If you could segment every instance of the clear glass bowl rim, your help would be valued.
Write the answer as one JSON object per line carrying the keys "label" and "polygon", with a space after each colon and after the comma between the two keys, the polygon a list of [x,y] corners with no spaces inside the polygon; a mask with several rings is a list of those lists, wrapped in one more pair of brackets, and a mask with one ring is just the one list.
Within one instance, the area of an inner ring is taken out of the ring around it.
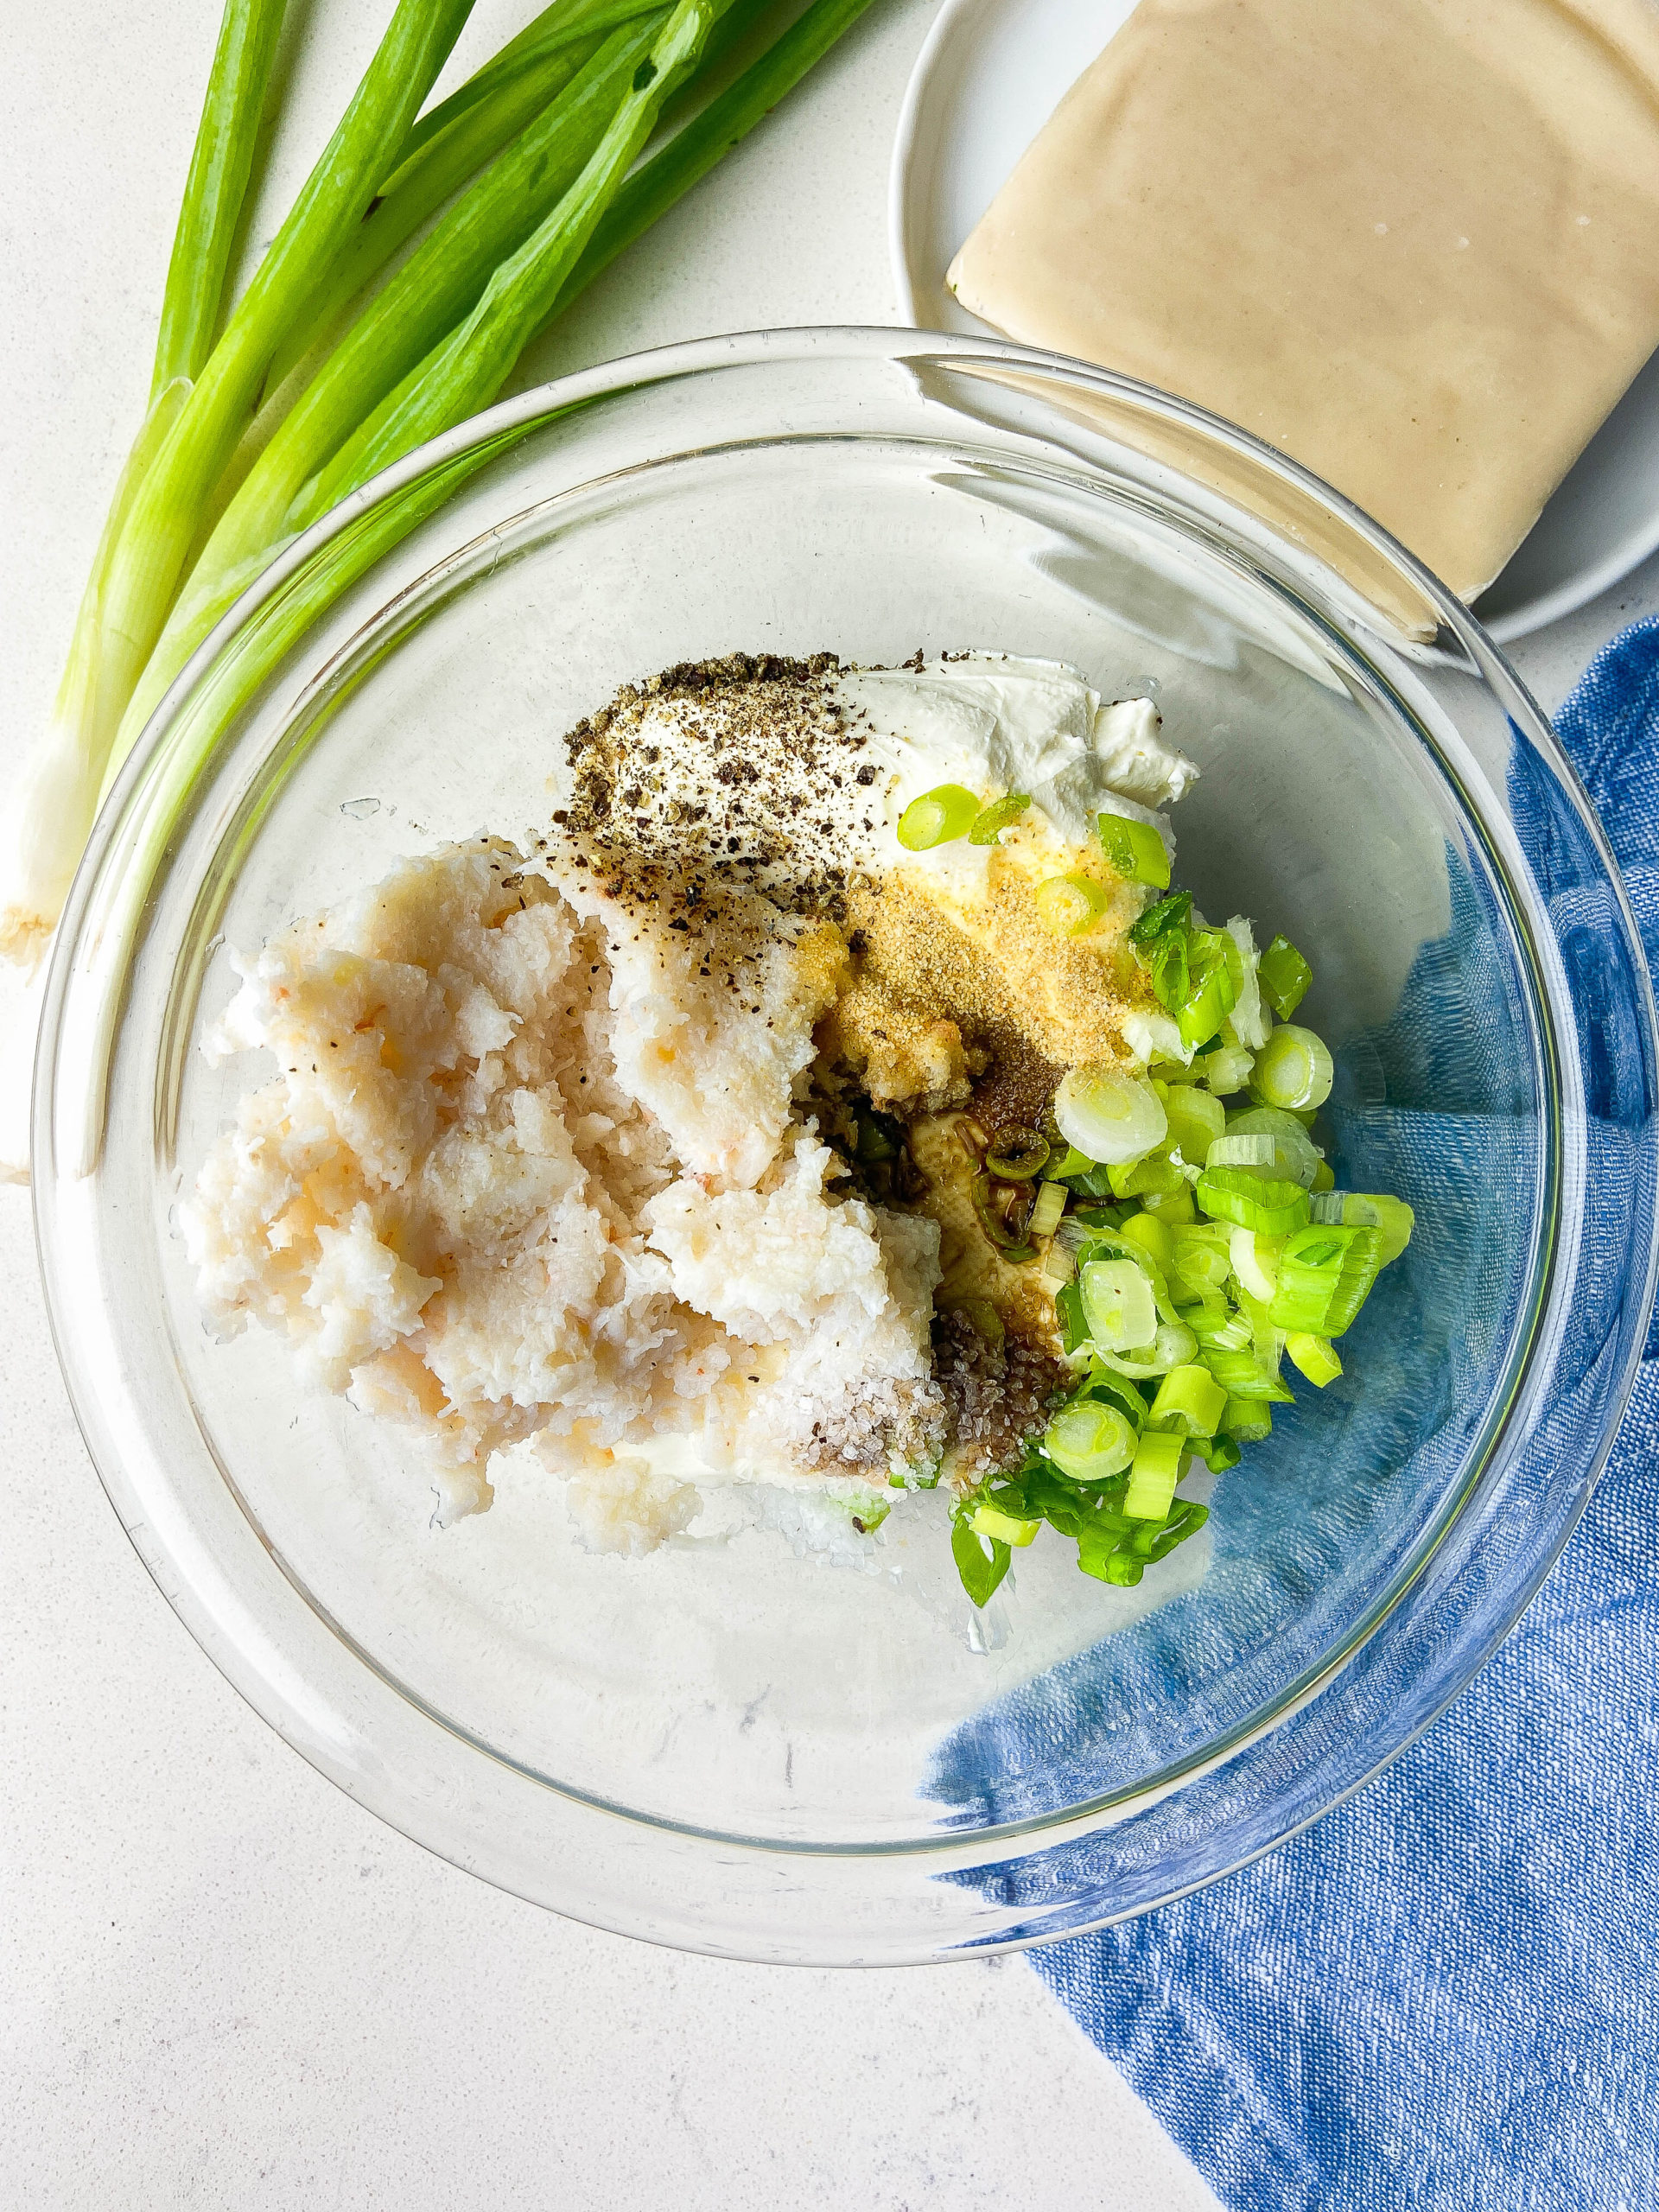
{"label": "clear glass bowl rim", "polygon": [[[832,327],[702,340],[629,357],[540,386],[499,404],[407,456],[303,534],[232,608],[162,701],[102,813],[66,913],[48,986],[35,1070],[35,1160],[56,1160],[54,1102],[76,949],[94,880],[112,865],[124,814],[200,683],[251,622],[319,552],[348,527],[418,480],[505,434],[522,434],[576,404],[728,370],[802,361],[899,365],[916,359],[1017,372],[1038,382],[1093,392],[1192,430],[1353,534],[1431,607],[1442,631],[1519,722],[1582,822],[1613,892],[1625,950],[1636,947],[1643,990],[1643,1046],[1652,1096],[1656,1024],[1637,933],[1611,852],[1591,806],[1543,715],[1472,616],[1379,525],[1300,467],[1216,416],[1132,380],[1027,347],[924,332]],[[944,1940],[868,1931],[855,1939],[825,1926],[836,1885],[810,1905],[803,1930],[751,1937],[728,1910],[711,1917],[634,1913],[567,1893],[550,1897],[440,1832],[388,1790],[377,1791],[345,1772],[330,1746],[249,1654],[226,1641],[156,1541],[93,1415],[92,1382],[75,1360],[54,1235],[52,1176],[36,1175],[37,1234],[53,1329],[78,1419],[110,1499],[162,1592],[223,1673],[311,1762],[416,1840],[505,1886],[601,1924],[720,1954],[827,1962],[931,1959],[1056,1938],[1127,1916],[1123,1910],[1071,1910],[1061,1924],[995,1929],[966,1920]],[[1483,1616],[1479,1637],[1444,1656],[1432,1694],[1396,1732],[1376,1728],[1355,1770],[1224,1851],[1191,1880],[1175,1874],[1127,1910],[1135,1913],[1207,1882],[1278,1844],[1364,1783],[1421,1732],[1484,1662],[1535,1591],[1573,1526],[1606,1458],[1640,1358],[1643,1332],[1628,1331],[1610,1420],[1580,1454],[1575,1498],[1508,1587],[1501,1611]],[[1009,1829],[970,1844],[953,1836],[901,1847],[924,1879],[945,1874],[959,1896],[963,1874],[986,1864],[1009,1865]],[[1070,1814],[1031,1827],[1024,1838],[1035,1853],[1083,1840],[1124,1817],[1116,1807],[1106,1815]],[[1239,1759],[1267,1732],[1289,1725],[1319,1694],[1328,1674],[1224,1758]],[[1650,1308],[1659,1263],[1659,1230],[1649,1219],[1639,1274],[1642,1312]],[[677,1849],[734,1851],[730,1840],[645,1824],[654,1835],[672,1834]],[[812,1847],[753,1846],[760,1859],[825,1863]],[[870,1868],[895,1860],[890,1846],[840,1853]],[[495,1755],[427,1716],[474,1759]],[[1214,1759],[1196,1761],[1177,1786],[1213,1770]],[[587,1815],[613,1822],[631,1816],[588,1805]],[[1463,802],[1484,835],[1490,826],[1465,792]],[[1372,1641],[1397,1613],[1398,1605],[1370,1630]],[[1427,1560],[1410,1588],[1421,1592]]]}

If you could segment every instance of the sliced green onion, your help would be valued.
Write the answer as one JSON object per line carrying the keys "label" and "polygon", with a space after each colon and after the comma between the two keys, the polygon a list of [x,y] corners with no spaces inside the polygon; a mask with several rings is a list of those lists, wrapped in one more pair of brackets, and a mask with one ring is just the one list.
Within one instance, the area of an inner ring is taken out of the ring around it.
{"label": "sliced green onion", "polygon": [[1122,1351],[1099,1351],[1098,1357],[1106,1367],[1136,1382],[1150,1381],[1194,1358],[1198,1348],[1192,1331],[1182,1323],[1160,1323],[1154,1343],[1149,1348]]}
{"label": "sliced green onion", "polygon": [[1224,1043],[1214,1050],[1194,1059],[1191,1071],[1192,1076],[1218,1097],[1230,1096],[1244,1088],[1254,1068],[1254,1053],[1237,1044]]}
{"label": "sliced green onion", "polygon": [[1102,1065],[1072,1069],[1062,1080],[1055,1096],[1053,1112],[1060,1132],[1069,1143],[1093,1160],[1109,1165],[1127,1164],[1141,1159],[1164,1141],[1167,1128],[1166,1111],[1148,1081]]}
{"label": "sliced green onion", "polygon": [[1334,1071],[1331,1053],[1313,1032],[1291,1024],[1275,1028],[1256,1058],[1249,1084],[1250,1092],[1262,1105],[1292,1110],[1322,1105],[1330,1096]]}
{"label": "sliced green onion", "polygon": [[1060,1469],[1073,1480],[1086,1483],[1108,1480],[1122,1473],[1133,1461],[1139,1440],[1136,1427],[1116,1405],[1085,1401],[1067,1405],[1052,1417],[1042,1439],[1045,1450]]}
{"label": "sliced green onion", "polygon": [[1273,1424],[1271,1405],[1264,1400],[1245,1398],[1229,1395],[1223,1419],[1224,1432],[1241,1445],[1265,1441],[1271,1435]]}
{"label": "sliced green onion", "polygon": [[1008,1544],[995,1539],[982,1537],[973,1528],[970,1518],[964,1515],[952,1518],[951,1551],[963,1588],[976,1607],[984,1607],[1008,1571],[1012,1554]]}
{"label": "sliced green onion", "polygon": [[1262,1005],[1258,977],[1259,957],[1255,948],[1252,926],[1247,918],[1234,916],[1224,926],[1234,951],[1228,963],[1235,985],[1235,1003],[1227,1020],[1226,1033],[1242,1046],[1255,1051],[1266,1042],[1271,1024]]}
{"label": "sliced green onion", "polygon": [[1276,1287],[1282,1238],[1265,1236],[1246,1228],[1233,1228],[1229,1241],[1229,1260],[1234,1276],[1247,1293],[1260,1300],[1271,1300]]}
{"label": "sliced green onion", "polygon": [[1289,1111],[1268,1107],[1253,1107],[1233,1113],[1227,1119],[1227,1137],[1266,1136],[1273,1147],[1269,1164],[1278,1178],[1299,1182],[1303,1187],[1311,1190],[1322,1159],[1300,1119]]}
{"label": "sliced green onion", "polygon": [[[1293,1395],[1273,1366],[1258,1357],[1255,1351],[1213,1350],[1205,1352],[1203,1363],[1230,1400],[1294,1403]],[[1240,1425],[1230,1408],[1222,1417],[1230,1434],[1241,1435]]]}
{"label": "sliced green onion", "polygon": [[1102,1352],[1122,1353],[1155,1345],[1159,1322],[1152,1282],[1145,1272],[1130,1260],[1090,1260],[1079,1268],[1078,1282],[1084,1315],[1092,1341]]}
{"label": "sliced green onion", "polygon": [[1222,1473],[1240,1464],[1242,1456],[1237,1441],[1227,1432],[1219,1429],[1214,1436],[1207,1439],[1195,1438],[1192,1440],[1192,1448],[1212,1473]]}
{"label": "sliced green onion", "polygon": [[1166,1274],[1173,1260],[1173,1233],[1154,1217],[1139,1211],[1125,1219],[1119,1232],[1123,1240],[1143,1249],[1160,1271]]}
{"label": "sliced green onion", "polygon": [[1077,936],[1096,925],[1109,909],[1112,897],[1107,887],[1087,875],[1074,874],[1047,878],[1035,887],[1031,895],[1043,925],[1056,936]]}
{"label": "sliced green onion", "polygon": [[1004,1260],[1015,1264],[1036,1257],[1034,1248],[1027,1242],[1024,1229],[1013,1229],[1002,1211],[996,1187],[989,1175],[982,1172],[974,1176],[969,1191],[977,1217],[988,1238]]}
{"label": "sliced green onion", "polygon": [[1154,825],[1103,811],[1097,816],[1098,836],[1107,861],[1116,873],[1128,881],[1167,890],[1171,876],[1170,856],[1162,837]]}
{"label": "sliced green onion", "polygon": [[1191,893],[1182,892],[1171,894],[1151,906],[1127,931],[1128,942],[1140,950],[1147,951],[1166,937],[1185,938],[1192,905]]}
{"label": "sliced green onion", "polygon": [[1201,1166],[1205,1164],[1211,1145],[1222,1136],[1226,1128],[1226,1113],[1218,1097],[1193,1084],[1170,1084],[1165,1102],[1170,1141],[1180,1149],[1185,1158]]}
{"label": "sliced green onion", "polygon": [[1085,1382],[1081,1385],[1075,1402],[1100,1402],[1112,1405],[1123,1414],[1137,1434],[1145,1425],[1147,1404],[1135,1384],[1096,1363],[1091,1369]]}
{"label": "sliced green onion", "polygon": [[982,1503],[976,1507],[969,1516],[969,1525],[977,1535],[1015,1548],[1023,1548],[1033,1542],[1041,1525],[1039,1519],[1014,1516],[989,1503]]}
{"label": "sliced green onion", "polygon": [[979,814],[981,804],[978,796],[961,785],[945,784],[936,787],[912,801],[901,813],[895,830],[899,843],[908,851],[924,851],[964,837]]}
{"label": "sliced green onion", "polygon": [[1141,1201],[1143,1210],[1172,1228],[1193,1223],[1198,1217],[1191,1185],[1184,1177],[1177,1188],[1171,1192],[1151,1192],[1142,1194]]}
{"label": "sliced green onion", "polygon": [[1283,1351],[1283,1332],[1273,1324],[1269,1310],[1270,1302],[1259,1300],[1242,1287],[1236,1287],[1236,1301],[1241,1313],[1251,1325],[1253,1347],[1257,1361],[1277,1372],[1281,1362]]}
{"label": "sliced green onion", "polygon": [[1150,1282],[1160,1319],[1172,1324],[1179,1318],[1161,1268],[1144,1243],[1126,1236],[1120,1230],[1090,1230],[1089,1243],[1080,1254],[1080,1265],[1107,1259],[1125,1261],[1135,1266]]}
{"label": "sliced green onion", "polygon": [[1200,1210],[1210,1217],[1271,1236],[1303,1227],[1308,1220],[1308,1198],[1298,1184],[1268,1178],[1249,1169],[1224,1167],[1205,1171],[1194,1194]]}
{"label": "sliced green onion", "polygon": [[1267,1135],[1236,1134],[1230,1132],[1214,1140],[1205,1157],[1205,1166],[1266,1169],[1274,1166],[1275,1152],[1274,1140]]}
{"label": "sliced green onion", "polygon": [[1149,1423],[1191,1436],[1210,1437],[1216,1433],[1224,1411],[1227,1395],[1209,1371],[1197,1363],[1175,1367],[1164,1376],[1150,1408]]}
{"label": "sliced green onion", "polygon": [[1316,1169],[1313,1179],[1310,1186],[1311,1192],[1320,1193],[1328,1192],[1335,1187],[1334,1173],[1327,1161],[1321,1159]]}
{"label": "sliced green onion", "polygon": [[1310,1201],[1311,1220],[1321,1224],[1334,1223],[1376,1229],[1381,1240],[1382,1264],[1385,1266],[1402,1255],[1409,1242],[1414,1225],[1414,1212],[1408,1204],[1389,1194],[1360,1194],[1332,1191],[1316,1194]]}
{"label": "sliced green onion", "polygon": [[1262,993],[1281,1023],[1288,1020],[1313,982],[1312,969],[1297,949],[1281,935],[1276,935],[1258,957],[1257,974]]}
{"label": "sliced green onion", "polygon": [[1185,1282],[1198,1291],[1218,1291],[1225,1287],[1230,1274],[1229,1230],[1226,1224],[1207,1223],[1176,1227],[1171,1233],[1173,1250],[1169,1269],[1173,1281]]}
{"label": "sliced green onion", "polygon": [[860,1165],[871,1166],[887,1163],[899,1157],[903,1144],[903,1127],[893,1118],[872,1108],[860,1112],[856,1116],[854,1157]]}
{"label": "sliced green onion", "polygon": [[1076,1276],[1077,1263],[1075,1255],[1068,1246],[1056,1237],[1052,1238],[1041,1261],[1040,1272],[1048,1281],[1057,1286],[1071,1284]]}
{"label": "sliced green onion", "polygon": [[1236,1001],[1236,950],[1232,939],[1221,931],[1192,931],[1187,951],[1188,988],[1179,1005],[1171,1005],[1184,1046],[1195,1049],[1216,1035]]}
{"label": "sliced green onion", "polygon": [[1069,1358],[1091,1347],[1091,1340],[1083,1311],[1080,1287],[1073,1280],[1064,1284],[1053,1294],[1056,1315],[1059,1327],[1063,1351]]}
{"label": "sliced green onion", "polygon": [[1159,1152],[1122,1166],[1113,1165],[1107,1171],[1109,1187],[1114,1196],[1126,1200],[1172,1195],[1184,1186],[1185,1179],[1180,1165],[1167,1154]]}
{"label": "sliced green onion", "polygon": [[1132,1587],[1142,1580],[1145,1567],[1141,1561],[1116,1551],[1106,1558],[1103,1564],[1103,1579],[1110,1584]]}
{"label": "sliced green onion", "polygon": [[1062,1184],[1046,1180],[1040,1185],[1025,1231],[1029,1238],[1051,1237],[1063,1217],[1070,1194]]}
{"label": "sliced green onion", "polygon": [[1343,1370],[1342,1363],[1328,1337],[1306,1332],[1292,1331],[1287,1334],[1286,1351],[1292,1362],[1307,1380],[1322,1389],[1341,1376]]}
{"label": "sliced green onion", "polygon": [[1181,1319],[1195,1332],[1201,1351],[1211,1350],[1232,1351],[1249,1348],[1254,1342],[1252,1328],[1248,1319],[1223,1300],[1181,1308]]}
{"label": "sliced green onion", "polygon": [[996,843],[1002,830],[1014,823],[1032,805],[1029,794],[1014,792],[991,803],[977,812],[968,831],[969,842],[977,846],[989,846]]}
{"label": "sliced green onion", "polygon": [[983,1297],[963,1296],[940,1299],[936,1301],[937,1310],[942,1313],[960,1313],[985,1342],[995,1348],[1001,1347],[1006,1338],[1004,1325],[995,1302]]}
{"label": "sliced green onion", "polygon": [[1381,1236],[1376,1229],[1358,1226],[1312,1224],[1287,1237],[1280,1264],[1278,1281],[1269,1308],[1269,1319],[1277,1329],[1334,1338],[1345,1332],[1363,1306],[1382,1266]]}
{"label": "sliced green onion", "polygon": [[1186,1448],[1183,1434],[1147,1432],[1141,1437],[1131,1466],[1122,1510],[1128,1518],[1162,1522],[1167,1517]]}
{"label": "sliced green onion", "polygon": [[1005,1132],[985,1154],[984,1166],[989,1173],[1002,1180],[1017,1182],[1033,1180],[1048,1162],[1052,1150],[1047,1140],[1037,1132],[1023,1128]]}

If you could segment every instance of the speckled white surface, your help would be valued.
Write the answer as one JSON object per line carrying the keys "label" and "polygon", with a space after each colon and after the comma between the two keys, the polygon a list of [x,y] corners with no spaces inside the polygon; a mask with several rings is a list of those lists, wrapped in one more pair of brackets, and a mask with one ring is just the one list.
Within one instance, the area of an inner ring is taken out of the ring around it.
{"label": "speckled white surface", "polygon": [[[313,1773],[242,1705],[180,1627],[130,1551],[81,1449],[56,1373],[36,1286],[26,1195],[0,1188],[0,1461],[10,1497],[0,1572],[0,2205],[32,2208],[451,2208],[817,2207],[1187,2212],[1214,2200],[1148,2115],[1016,1958],[944,1969],[840,1974],[748,1968],[665,1954],[555,1920],[454,1872],[379,1825]],[[143,396],[156,306],[219,0],[11,0],[0,13],[0,229],[6,278],[0,353],[0,776],[48,704],[104,503]],[[615,269],[528,365],[531,378],[657,342],[753,325],[895,319],[883,238],[887,157],[901,92],[935,0],[880,0],[797,99]],[[388,12],[382,0],[296,0],[292,117],[251,233],[266,236]],[[1547,705],[1624,616],[1659,604],[1659,563],[1517,657]],[[533,0],[480,0],[457,68],[518,26]]]}

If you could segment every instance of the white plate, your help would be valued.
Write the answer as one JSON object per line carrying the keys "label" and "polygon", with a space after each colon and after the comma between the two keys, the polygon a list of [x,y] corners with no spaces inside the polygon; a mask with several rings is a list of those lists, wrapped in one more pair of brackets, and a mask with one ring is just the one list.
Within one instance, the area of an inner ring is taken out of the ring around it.
{"label": "white plate", "polygon": [[[890,243],[901,312],[918,327],[975,333],[987,328],[959,306],[944,283],[948,264],[1059,99],[1132,11],[1133,0],[945,0],[911,79],[900,118],[890,183]],[[1618,582],[1659,546],[1659,359],[1654,356],[1562,483],[1499,580],[1478,601],[1476,608],[1497,639],[1513,639],[1570,613]]]}

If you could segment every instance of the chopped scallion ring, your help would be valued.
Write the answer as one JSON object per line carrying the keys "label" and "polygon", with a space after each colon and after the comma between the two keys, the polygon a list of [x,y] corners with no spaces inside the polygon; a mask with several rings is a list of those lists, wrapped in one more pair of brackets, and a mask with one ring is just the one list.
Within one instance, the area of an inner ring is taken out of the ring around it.
{"label": "chopped scallion ring", "polygon": [[1250,1093],[1265,1106],[1291,1110],[1320,1107],[1330,1096],[1334,1072],[1332,1056],[1322,1040],[1313,1032],[1292,1024],[1275,1028],[1256,1057],[1249,1084]]}
{"label": "chopped scallion ring", "polygon": [[1273,1424],[1271,1406],[1268,1402],[1229,1395],[1223,1418],[1224,1432],[1241,1445],[1264,1441],[1271,1435]]}
{"label": "chopped scallion ring", "polygon": [[1103,811],[1097,816],[1098,836],[1106,858],[1114,871],[1129,881],[1166,891],[1171,879],[1170,856],[1163,839],[1154,825]]}
{"label": "chopped scallion ring", "polygon": [[1340,1376],[1344,1370],[1341,1360],[1328,1338],[1310,1332],[1294,1331],[1287,1334],[1286,1352],[1294,1365],[1307,1380],[1321,1389]]}
{"label": "chopped scallion ring", "polygon": [[1000,1179],[1016,1182],[1033,1180],[1048,1163],[1052,1147],[1039,1133],[1027,1128],[1006,1131],[986,1152],[983,1163],[988,1173]]}
{"label": "chopped scallion ring", "polygon": [[1229,1243],[1229,1256],[1233,1274],[1243,1289],[1252,1296],[1265,1301],[1272,1300],[1277,1283],[1281,1240],[1264,1236],[1248,1228],[1234,1228]]}
{"label": "chopped scallion ring", "polygon": [[1095,1161],[1123,1166],[1141,1159],[1164,1141],[1168,1126],[1166,1109],[1147,1081],[1103,1066],[1074,1068],[1062,1079],[1054,1098],[1054,1116],[1060,1132],[1067,1142]]}
{"label": "chopped scallion ring", "polygon": [[1185,1451],[1185,1436],[1169,1432],[1147,1432],[1141,1436],[1132,1465],[1122,1510],[1128,1519],[1163,1522],[1168,1516]]}
{"label": "chopped scallion ring", "polygon": [[1268,1107],[1255,1107],[1235,1113],[1227,1117],[1228,1140],[1245,1136],[1264,1136],[1270,1141],[1272,1170],[1280,1179],[1294,1180],[1311,1190],[1321,1163],[1321,1156],[1299,1117],[1289,1111]]}
{"label": "chopped scallion ring", "polygon": [[1313,982],[1312,969],[1299,950],[1281,935],[1276,935],[1258,957],[1257,977],[1262,994],[1281,1023],[1288,1020]]}
{"label": "chopped scallion ring", "polygon": [[996,844],[1002,830],[1010,826],[1030,807],[1032,802],[1029,794],[1014,792],[993,802],[979,810],[968,830],[969,842],[977,847]]}
{"label": "chopped scallion ring", "polygon": [[975,1508],[970,1516],[970,1524],[976,1535],[1016,1548],[1028,1546],[1034,1539],[1041,1524],[1039,1520],[1010,1514],[988,1503],[982,1503]]}
{"label": "chopped scallion ring", "polygon": [[1154,1346],[1160,1325],[1152,1282],[1146,1272],[1129,1259],[1087,1261],[1079,1269],[1078,1282],[1085,1319],[1095,1344],[1103,1352],[1122,1353]]}
{"label": "chopped scallion ring", "polygon": [[1225,1044],[1194,1060],[1191,1071],[1194,1078],[1218,1097],[1230,1096],[1244,1088],[1254,1067],[1254,1053],[1240,1045]]}
{"label": "chopped scallion ring", "polygon": [[1274,1328],[1332,1338],[1339,1335],[1351,1324],[1369,1294],[1383,1264],[1379,1231],[1370,1227],[1321,1224],[1305,1227],[1286,1239],[1268,1317]]}
{"label": "chopped scallion ring", "polygon": [[1188,989],[1181,1001],[1167,1007],[1175,1016],[1183,1045],[1192,1050],[1216,1036],[1236,1001],[1239,976],[1239,954],[1232,939],[1223,931],[1192,931],[1187,949]]}
{"label": "chopped scallion ring", "polygon": [[1188,1364],[1172,1369],[1164,1377],[1150,1408],[1149,1423],[1189,1436],[1214,1436],[1225,1408],[1227,1394],[1201,1364]]}
{"label": "chopped scallion ring", "polygon": [[1085,1483],[1106,1481],[1122,1473],[1134,1460],[1139,1440],[1136,1428],[1122,1409],[1112,1404],[1086,1400],[1063,1408],[1050,1422],[1042,1440],[1044,1449],[1062,1471],[1073,1480]]}
{"label": "chopped scallion ring", "polygon": [[1224,1135],[1226,1124],[1225,1110],[1219,1099],[1210,1091],[1190,1083],[1170,1084],[1165,1101],[1171,1142],[1181,1148],[1184,1157],[1202,1166],[1207,1161],[1211,1145]]}
{"label": "chopped scallion ring", "polygon": [[1376,1229],[1381,1239],[1382,1265],[1388,1265],[1405,1250],[1414,1228],[1414,1211],[1408,1204],[1391,1195],[1340,1192],[1332,1190],[1311,1199],[1311,1218],[1317,1222],[1337,1223]]}
{"label": "chopped scallion ring", "polygon": [[925,851],[965,836],[981,813],[981,802],[976,794],[959,785],[944,784],[912,800],[901,813],[895,830],[899,843],[908,851]]}
{"label": "chopped scallion ring", "polygon": [[1045,926],[1057,936],[1078,936],[1096,925],[1110,906],[1110,893],[1104,885],[1088,876],[1075,874],[1051,877],[1036,885],[1031,895]]}
{"label": "chopped scallion ring", "polygon": [[1213,1141],[1205,1156],[1205,1166],[1213,1167],[1227,1166],[1269,1169],[1274,1163],[1274,1145],[1272,1137],[1264,1134],[1236,1134],[1230,1132]]}
{"label": "chopped scallion ring", "polygon": [[1162,1274],[1167,1274],[1173,1263],[1174,1254],[1173,1232],[1160,1221],[1143,1211],[1138,1211],[1124,1220],[1119,1233],[1123,1240],[1143,1249]]}
{"label": "chopped scallion ring", "polygon": [[1153,1345],[1120,1352],[1100,1350],[1097,1356],[1105,1366],[1116,1373],[1138,1382],[1153,1381],[1173,1368],[1192,1362],[1198,1351],[1197,1338],[1190,1327],[1179,1323],[1160,1323]]}
{"label": "chopped scallion ring", "polygon": [[1070,1194],[1058,1182],[1046,1181],[1040,1184],[1025,1234],[1031,1238],[1051,1237],[1062,1218]]}

